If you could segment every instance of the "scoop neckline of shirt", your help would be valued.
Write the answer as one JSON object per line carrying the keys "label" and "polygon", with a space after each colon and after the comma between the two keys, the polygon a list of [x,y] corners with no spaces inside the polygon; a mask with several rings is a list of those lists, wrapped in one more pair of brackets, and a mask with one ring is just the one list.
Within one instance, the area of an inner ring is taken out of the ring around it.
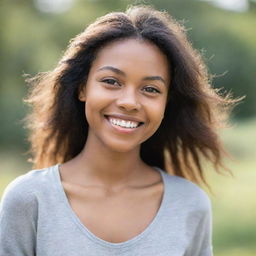
{"label": "scoop neckline of shirt", "polygon": [[64,203],[67,210],[69,214],[72,218],[73,220],[82,232],[83,233],[94,242],[95,242],[103,246],[105,246],[113,248],[121,248],[133,245],[134,244],[140,240],[152,231],[152,229],[156,226],[160,219],[163,213],[166,203],[167,191],[166,193],[167,188],[167,184],[164,171],[157,167],[153,167],[154,169],[160,173],[162,179],[163,185],[163,193],[161,202],[158,210],[152,221],[149,224],[143,231],[134,237],[130,239],[123,242],[115,243],[110,242],[100,238],[90,231],[81,221],[72,208],[69,202],[63,187],[60,174],[59,169],[60,164],[56,164],[58,165],[53,166],[53,169],[55,177],[57,187],[61,195],[62,202]]}

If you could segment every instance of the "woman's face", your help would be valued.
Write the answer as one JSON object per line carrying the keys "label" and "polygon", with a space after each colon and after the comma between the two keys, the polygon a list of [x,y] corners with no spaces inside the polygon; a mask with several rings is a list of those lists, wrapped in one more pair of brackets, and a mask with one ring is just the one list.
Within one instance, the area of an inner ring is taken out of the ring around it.
{"label": "woman's face", "polygon": [[80,93],[79,99],[86,102],[85,107],[85,112],[89,127],[88,138],[86,139],[107,147],[111,150],[119,152],[127,152],[131,150],[138,149],[143,142],[153,135],[160,125],[163,117],[166,104],[168,89],[170,81],[168,61],[165,55],[153,44],[148,42],[135,39],[127,39],[125,40],[112,42],[101,49],[91,67],[86,85]]}

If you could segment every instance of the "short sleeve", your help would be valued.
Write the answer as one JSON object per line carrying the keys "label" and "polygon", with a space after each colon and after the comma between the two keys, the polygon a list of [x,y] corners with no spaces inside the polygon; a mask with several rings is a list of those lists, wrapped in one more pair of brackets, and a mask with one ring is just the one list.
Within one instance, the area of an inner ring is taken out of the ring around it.
{"label": "short sleeve", "polygon": [[18,178],[10,184],[6,189],[0,203],[0,255],[9,256],[19,255],[20,256],[31,256],[35,255],[36,241],[36,229],[37,209],[36,198],[34,194],[30,192],[26,183],[22,181],[22,178]]}
{"label": "short sleeve", "polygon": [[191,239],[189,247],[185,255],[186,256],[213,256],[212,239],[212,213],[210,201],[209,200],[207,206],[201,213],[201,217],[196,228],[192,239]]}

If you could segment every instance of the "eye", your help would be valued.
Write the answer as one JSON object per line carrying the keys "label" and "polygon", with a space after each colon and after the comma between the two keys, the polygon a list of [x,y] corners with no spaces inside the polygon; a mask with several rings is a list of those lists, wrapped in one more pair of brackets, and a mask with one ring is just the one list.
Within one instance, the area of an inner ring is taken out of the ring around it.
{"label": "eye", "polygon": [[120,86],[120,84],[116,79],[110,78],[104,78],[106,79],[102,79],[101,82],[111,85],[116,86]]}
{"label": "eye", "polygon": [[148,87],[144,87],[143,89],[145,92],[153,94],[160,93],[160,91],[154,87],[150,86],[146,86]]}

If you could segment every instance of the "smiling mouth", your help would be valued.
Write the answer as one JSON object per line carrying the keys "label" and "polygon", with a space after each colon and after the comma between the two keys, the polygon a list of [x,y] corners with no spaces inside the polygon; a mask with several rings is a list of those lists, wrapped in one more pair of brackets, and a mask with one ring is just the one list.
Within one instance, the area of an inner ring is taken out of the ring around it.
{"label": "smiling mouth", "polygon": [[131,129],[135,129],[142,125],[143,124],[144,124],[143,122],[139,122],[130,120],[126,120],[114,117],[106,116],[105,116],[112,125],[121,127],[122,128]]}

